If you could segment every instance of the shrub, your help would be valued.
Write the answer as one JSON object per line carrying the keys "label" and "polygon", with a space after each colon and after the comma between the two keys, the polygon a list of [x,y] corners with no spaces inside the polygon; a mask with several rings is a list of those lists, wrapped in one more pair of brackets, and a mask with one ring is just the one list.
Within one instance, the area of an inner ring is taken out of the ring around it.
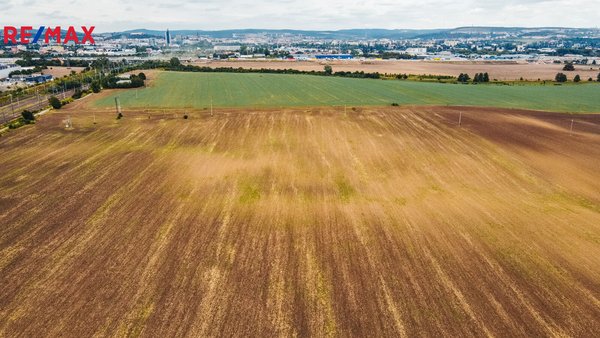
{"label": "shrub", "polygon": [[397,103],[392,103],[391,106],[399,106],[399,104]]}
{"label": "shrub", "polygon": [[566,82],[567,80],[567,76],[563,73],[557,73],[555,77],[555,81],[558,82]]}
{"label": "shrub", "polygon": [[117,120],[121,120],[119,119],[123,118],[123,114],[122,113],[118,113],[117,118]]}
{"label": "shrub", "polygon": [[183,119],[188,119],[188,115],[186,114],[184,114],[183,117]]}
{"label": "shrub", "polygon": [[20,127],[25,125],[35,123],[31,120],[27,120],[23,118],[19,118],[9,124],[8,123],[8,128],[11,129],[16,129]]}
{"label": "shrub", "polygon": [[56,109],[60,109],[62,107],[62,103],[61,102],[57,97],[53,96],[51,96],[48,101],[49,101],[49,103],[52,107],[52,108]]}
{"label": "shrub", "polygon": [[16,129],[22,126],[23,124],[24,123],[20,122],[21,119],[18,120],[13,122],[8,125],[8,128],[11,129]]}
{"label": "shrub", "polygon": [[74,101],[73,98],[67,98],[60,101],[61,102],[61,106],[63,106],[70,103]]}
{"label": "shrub", "polygon": [[574,71],[575,69],[574,65],[572,63],[568,63],[563,67],[563,71]]}
{"label": "shrub", "polygon": [[576,82],[576,83],[581,81],[580,75],[578,74],[574,77],[573,81]]}
{"label": "shrub", "polygon": [[21,114],[22,114],[23,119],[27,121],[34,121],[35,119],[34,113],[28,110],[24,110]]}
{"label": "shrub", "polygon": [[72,96],[73,99],[78,99],[82,97],[82,91],[78,89],[77,89]]}
{"label": "shrub", "polygon": [[97,81],[95,81],[91,83],[91,90],[95,93],[99,93],[101,91],[101,87],[99,82]]}

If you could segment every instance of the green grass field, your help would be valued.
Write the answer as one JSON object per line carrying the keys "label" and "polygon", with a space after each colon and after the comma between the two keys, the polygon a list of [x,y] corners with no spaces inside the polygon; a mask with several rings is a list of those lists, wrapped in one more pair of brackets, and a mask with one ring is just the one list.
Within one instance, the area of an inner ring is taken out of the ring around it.
{"label": "green grass field", "polygon": [[106,107],[114,105],[114,97],[119,96],[123,108],[204,108],[210,105],[211,97],[214,107],[257,107],[355,105],[389,105],[393,103],[419,105],[461,105],[484,106],[570,112],[600,112],[600,84],[588,84],[556,86],[551,84],[545,86],[539,85],[508,86],[492,85],[467,85],[428,83],[405,81],[357,79],[303,75],[213,73],[161,72],[150,87],[137,90],[120,90],[95,102],[96,107]]}

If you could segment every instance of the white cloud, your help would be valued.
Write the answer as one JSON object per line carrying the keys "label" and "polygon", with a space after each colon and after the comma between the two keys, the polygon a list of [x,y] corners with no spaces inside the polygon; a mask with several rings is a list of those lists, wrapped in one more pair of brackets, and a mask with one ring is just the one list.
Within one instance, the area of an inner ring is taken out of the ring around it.
{"label": "white cloud", "polygon": [[0,4],[4,25],[96,25],[96,32],[140,28],[163,29],[203,29],[210,30],[240,28],[340,29],[349,28],[445,28],[474,25],[501,26],[554,26],[597,27],[597,15],[600,11],[600,0],[437,0],[408,1],[402,0],[326,0],[285,0],[281,1],[267,0],[230,0],[226,1],[212,0],[181,0],[174,5],[166,1],[148,0],[105,0],[93,2],[80,0],[56,0],[51,2],[18,0],[8,0]]}

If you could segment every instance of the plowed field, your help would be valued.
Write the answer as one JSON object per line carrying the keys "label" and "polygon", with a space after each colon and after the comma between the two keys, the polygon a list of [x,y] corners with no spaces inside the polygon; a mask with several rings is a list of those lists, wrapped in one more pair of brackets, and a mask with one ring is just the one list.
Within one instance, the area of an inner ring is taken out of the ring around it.
{"label": "plowed field", "polygon": [[[426,107],[370,108],[339,109],[221,110],[212,115],[196,110],[185,121],[179,113],[125,111],[125,118],[116,122],[113,113],[97,113],[95,125],[91,113],[75,108],[48,113],[36,124],[0,136],[0,336],[255,336],[524,336],[598,336],[600,332],[600,115],[576,115],[572,135],[570,115],[477,108]],[[74,126],[67,130],[61,122],[70,115]],[[462,110],[462,126],[456,125]]]}

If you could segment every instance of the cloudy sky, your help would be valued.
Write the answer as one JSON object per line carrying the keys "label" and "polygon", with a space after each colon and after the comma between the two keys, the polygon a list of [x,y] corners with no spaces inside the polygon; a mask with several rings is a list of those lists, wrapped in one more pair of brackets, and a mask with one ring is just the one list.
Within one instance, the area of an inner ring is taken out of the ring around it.
{"label": "cloudy sky", "polygon": [[96,25],[96,32],[114,31],[138,28],[161,29],[198,29],[213,30],[239,28],[282,28],[320,30],[354,28],[448,28],[473,25],[498,26],[550,26],[599,27],[600,0],[394,0],[180,0],[173,4],[165,1],[149,0],[55,0],[51,1],[33,0],[0,0],[0,25],[47,25]]}

